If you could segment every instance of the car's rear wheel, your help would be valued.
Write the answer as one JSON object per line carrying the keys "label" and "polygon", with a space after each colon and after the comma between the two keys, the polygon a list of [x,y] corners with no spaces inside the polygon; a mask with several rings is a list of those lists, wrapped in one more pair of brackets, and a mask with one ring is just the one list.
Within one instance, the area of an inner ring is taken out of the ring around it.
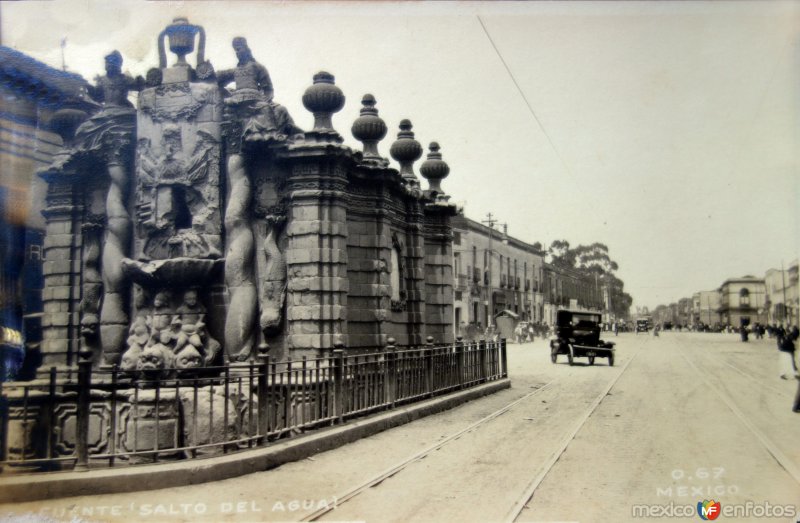
{"label": "car's rear wheel", "polygon": [[571,367],[574,363],[573,356],[571,348],[569,348],[567,354],[568,363]]}
{"label": "car's rear wheel", "polygon": [[610,366],[614,366],[614,355],[613,353],[608,356],[608,365]]}
{"label": "car's rear wheel", "polygon": [[589,365],[594,365],[595,361],[595,356],[589,356],[588,359]]}
{"label": "car's rear wheel", "polygon": [[555,349],[551,349],[551,361],[554,365],[556,363],[557,357],[557,353]]}

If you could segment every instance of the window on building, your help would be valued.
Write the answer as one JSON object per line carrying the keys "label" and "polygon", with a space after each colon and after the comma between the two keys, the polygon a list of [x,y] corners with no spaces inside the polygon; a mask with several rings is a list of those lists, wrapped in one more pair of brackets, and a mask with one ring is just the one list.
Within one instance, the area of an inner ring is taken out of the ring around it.
{"label": "window on building", "polygon": [[29,254],[28,259],[32,261],[40,261],[44,260],[42,253],[42,246],[35,244],[29,244]]}
{"label": "window on building", "polygon": [[400,301],[401,298],[400,293],[401,288],[400,265],[400,261],[399,250],[396,248],[391,248],[391,255],[390,279],[391,289],[391,299],[395,301]]}
{"label": "window on building", "polygon": [[750,304],[750,294],[748,289],[745,288],[740,290],[739,297],[740,306],[749,306]]}

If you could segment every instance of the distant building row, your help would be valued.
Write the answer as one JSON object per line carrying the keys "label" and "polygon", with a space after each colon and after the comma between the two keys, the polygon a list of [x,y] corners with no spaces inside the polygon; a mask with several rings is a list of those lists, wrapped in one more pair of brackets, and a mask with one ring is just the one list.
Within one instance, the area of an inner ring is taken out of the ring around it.
{"label": "distant building row", "polygon": [[608,313],[608,294],[602,283],[577,271],[554,266],[545,262],[545,253],[539,248],[508,235],[505,229],[500,230],[460,215],[453,219],[454,240],[453,245],[454,264],[454,322],[458,335],[469,337],[493,324],[497,315],[509,315],[519,320],[551,325],[555,322],[556,310],[566,308]]}
{"label": "distant building row", "polygon": [[751,275],[737,278],[729,278],[717,289],[697,292],[690,298],[683,298],[676,303],[661,305],[653,311],[653,317],[656,322],[670,322],[676,325],[688,326],[693,325],[730,325],[735,327],[757,323],[764,324],[800,325],[800,284],[798,278],[798,260],[796,259],[786,268],[768,270],[762,279]]}

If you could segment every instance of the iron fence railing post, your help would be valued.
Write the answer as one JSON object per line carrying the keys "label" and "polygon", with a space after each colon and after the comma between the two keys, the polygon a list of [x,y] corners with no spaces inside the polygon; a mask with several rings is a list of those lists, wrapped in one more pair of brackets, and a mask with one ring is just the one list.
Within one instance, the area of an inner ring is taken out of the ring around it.
{"label": "iron fence railing post", "polygon": [[425,363],[426,385],[426,391],[428,395],[432,396],[435,388],[433,361],[433,355],[435,350],[433,337],[427,337],[428,344],[427,342],[428,347],[425,350]]}
{"label": "iron fence railing post", "polygon": [[268,346],[265,342],[258,346],[257,362],[258,360],[257,371],[257,376],[258,430],[259,436],[257,444],[261,445],[265,443],[269,429],[269,420],[267,394],[267,378],[269,366]]}
{"label": "iron fence railing post", "polygon": [[91,375],[92,369],[91,352],[87,350],[82,350],[79,352],[78,373],[78,391],[76,421],[76,462],[74,468],[77,471],[83,471],[88,470],[89,455],[88,440],[90,417],[91,387]]}
{"label": "iron fence railing post", "polygon": [[457,340],[455,345],[456,355],[456,369],[458,380],[458,388],[460,389],[464,388],[464,344],[463,340]]}
{"label": "iron fence railing post", "polygon": [[506,339],[502,338],[500,341],[500,348],[502,367],[502,373],[501,377],[506,378],[508,375],[507,358],[506,343]]}
{"label": "iron fence railing post", "polygon": [[284,395],[285,402],[284,403],[284,423],[287,434],[291,435],[291,433],[294,421],[293,412],[292,383],[293,361],[291,357],[288,357],[286,363],[286,379],[284,385],[285,394]]}
{"label": "iron fence railing post", "polygon": [[483,342],[479,342],[478,347],[479,369],[480,377],[479,375],[480,382],[484,382],[488,381],[492,377],[492,373],[487,367],[487,347]]}
{"label": "iron fence railing post", "polygon": [[386,354],[386,377],[385,382],[386,400],[390,408],[394,408],[396,403],[397,395],[397,385],[398,381],[397,364],[397,355],[395,343],[397,341],[391,337],[387,339]]}
{"label": "iron fence railing post", "polygon": [[344,388],[343,384],[344,376],[344,350],[340,348],[336,348],[333,352],[333,361],[334,367],[333,371],[334,385],[334,414],[337,420],[337,423],[343,423],[344,419]]}

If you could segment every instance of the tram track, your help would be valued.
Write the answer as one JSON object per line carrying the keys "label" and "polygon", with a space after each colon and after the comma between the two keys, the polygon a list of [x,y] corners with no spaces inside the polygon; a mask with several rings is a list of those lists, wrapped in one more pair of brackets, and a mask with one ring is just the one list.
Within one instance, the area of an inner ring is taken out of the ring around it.
{"label": "tram track", "polygon": [[449,436],[403,460],[380,473],[336,496],[336,505],[326,506],[304,516],[300,521],[316,521],[321,517],[367,490],[402,471],[410,465],[424,458],[453,441],[506,413],[517,405],[530,398],[538,395],[554,386],[559,379],[555,379],[513,401],[463,429]]}
{"label": "tram track", "polygon": [[571,443],[619,380],[626,371],[639,352],[637,351],[625,364],[620,371],[596,397],[574,425],[560,441],[558,447],[551,455],[539,472],[527,486],[506,516],[503,521],[509,523],[516,521],[534,495],[536,490],[555,465]]}
{"label": "tram track", "polygon": [[688,357],[682,349],[677,349],[678,352],[698,376],[698,382],[704,384],[711,389],[739,420],[756,438],[777,463],[800,485],[800,467],[780,449],[778,445],[761,430],[741,409],[724,391],[724,387],[719,383],[719,379],[714,373],[706,372]]}
{"label": "tram track", "polygon": [[[511,402],[465,428],[448,436],[434,444],[395,464],[382,472],[343,492],[336,496],[337,503],[328,507],[323,507],[302,517],[299,521],[316,521],[332,511],[406,469],[411,465],[422,460],[432,453],[496,419],[521,403],[554,388],[564,378],[557,378]],[[551,454],[532,481],[526,487],[522,495],[513,505],[505,521],[514,521],[523,510],[537,488],[553,467],[566,449],[630,365],[636,355],[635,353],[603,389],[601,393],[595,396],[589,406],[560,441],[556,450]]]}
{"label": "tram track", "polygon": [[785,391],[767,384],[763,380],[731,363],[726,361],[722,363],[739,374],[763,389],[782,396],[792,398],[793,396]]}

